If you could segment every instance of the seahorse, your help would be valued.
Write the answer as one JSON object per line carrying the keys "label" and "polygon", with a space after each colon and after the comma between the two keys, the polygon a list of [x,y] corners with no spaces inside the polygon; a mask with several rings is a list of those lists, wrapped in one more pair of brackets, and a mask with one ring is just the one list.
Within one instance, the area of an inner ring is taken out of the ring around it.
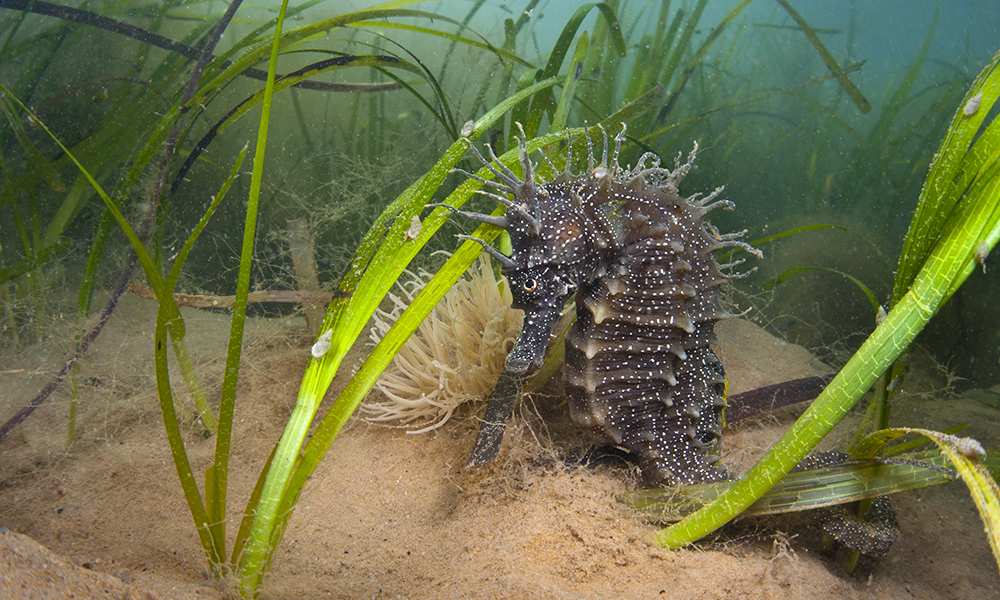
{"label": "seahorse", "polygon": [[500,162],[489,145],[490,162],[470,143],[473,152],[497,179],[488,180],[460,171],[502,193],[483,192],[505,205],[505,216],[491,216],[447,207],[458,216],[497,226],[509,233],[512,251],[509,257],[479,238],[458,236],[478,242],[498,262],[513,294],[512,308],[525,311],[523,330],[508,357],[494,396],[511,393],[511,387],[542,366],[547,343],[569,297],[575,294],[577,317],[566,337],[564,380],[572,420],[600,443],[616,445],[635,455],[646,478],[658,484],[689,484],[723,480],[726,474],[716,466],[726,400],[724,368],[710,346],[716,342],[714,323],[730,315],[719,301],[718,288],[734,276],[723,273],[743,261],[720,266],[713,254],[723,248],[738,247],[760,256],[760,252],[739,239],[746,233],[720,234],[703,220],[707,214],[718,208],[733,209],[731,201],[718,199],[721,186],[706,196],[681,197],[677,186],[693,166],[698,144],[683,164],[679,154],[674,169],[662,168],[656,154],[645,153],[634,168],[622,168],[617,161],[625,135],[624,123],[609,162],[607,134],[599,165],[588,134],[588,171],[574,176],[568,166],[552,181],[537,183],[524,132],[517,140],[522,178]]}

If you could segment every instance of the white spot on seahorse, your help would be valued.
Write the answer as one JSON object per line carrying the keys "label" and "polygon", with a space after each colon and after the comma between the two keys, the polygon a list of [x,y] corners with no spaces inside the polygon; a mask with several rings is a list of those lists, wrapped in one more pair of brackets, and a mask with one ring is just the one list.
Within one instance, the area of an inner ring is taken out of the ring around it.
{"label": "white spot on seahorse", "polygon": [[970,117],[974,115],[979,109],[982,98],[982,93],[980,92],[968,100],[963,109],[963,113],[966,117]]}
{"label": "white spot on seahorse", "polygon": [[311,353],[314,358],[318,359],[322,357],[330,350],[332,343],[332,327],[321,335],[311,349]]}

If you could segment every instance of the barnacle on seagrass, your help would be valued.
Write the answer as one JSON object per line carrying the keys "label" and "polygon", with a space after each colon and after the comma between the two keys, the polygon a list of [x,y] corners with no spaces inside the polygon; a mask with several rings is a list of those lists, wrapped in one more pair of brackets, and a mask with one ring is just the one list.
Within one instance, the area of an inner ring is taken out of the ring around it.
{"label": "barnacle on seagrass", "polygon": [[[484,399],[488,396],[520,331],[523,317],[521,311],[510,310],[511,297],[506,285],[499,284],[485,255],[469,272],[469,278],[459,280],[432,311],[406,343],[376,385],[385,396],[384,400],[363,404],[361,408],[371,421],[395,421],[420,427],[407,432],[420,433],[435,429],[446,423],[456,408],[466,401]],[[394,307],[391,311],[377,311],[370,338],[377,343],[431,276],[428,272],[421,272],[405,285],[401,295],[389,294]]]}

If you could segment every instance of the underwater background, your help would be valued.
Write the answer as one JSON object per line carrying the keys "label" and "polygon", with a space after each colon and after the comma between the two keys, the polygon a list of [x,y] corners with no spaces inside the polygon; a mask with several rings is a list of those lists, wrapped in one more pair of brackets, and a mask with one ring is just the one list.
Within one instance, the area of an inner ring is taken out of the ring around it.
{"label": "underwater background", "polygon": [[[376,249],[421,240],[410,270],[440,268],[469,226],[450,220],[426,240],[420,229],[432,221],[431,208],[393,212],[393,203],[440,165],[449,148],[499,105],[519,92],[521,100],[475,136],[501,154],[511,149],[518,122],[530,138],[619,116],[630,123],[621,164],[634,164],[645,151],[657,153],[668,165],[698,144],[696,167],[681,185],[683,194],[708,193],[722,185],[736,210],[712,213],[713,225],[723,232],[744,231],[765,258],[747,260],[753,273],[728,285],[725,300],[770,333],[839,368],[874,330],[881,309],[891,309],[897,261],[934,156],[957,115],[981,118],[968,96],[970,85],[1000,50],[1000,9],[985,1],[715,0],[583,2],[289,2],[283,30],[295,36],[281,46],[263,164],[254,164],[277,2],[240,5],[196,79],[191,74],[229,4],[218,2],[99,1],[60,3],[0,0],[0,356],[18,376],[32,360],[36,383],[56,373],[116,286],[131,278],[128,294],[152,296],[158,288],[150,268],[208,310],[230,315],[212,302],[239,294],[241,284],[260,295],[246,314],[288,324],[304,310],[310,319],[304,337],[316,339],[324,303],[350,294],[360,275],[382,268]],[[995,296],[999,276],[987,253],[975,271],[916,340],[945,376],[942,405],[960,395],[995,408],[1000,404],[1000,327]],[[77,386],[102,386],[99,376],[67,381],[74,397],[57,405],[73,442]],[[150,332],[137,329],[126,360],[154,362]],[[136,232],[151,261],[135,268],[123,221]],[[467,178],[451,173],[437,185],[429,201],[441,201]],[[256,207],[251,261],[241,256],[249,206]],[[103,406],[80,406],[88,427],[100,427]],[[473,196],[468,209],[490,213],[496,202]],[[319,293],[310,301],[277,297],[286,290]],[[990,102],[982,129],[995,120],[1000,104]],[[302,251],[316,262],[312,274],[302,272]],[[554,141],[547,150],[559,162],[566,149]],[[479,165],[467,156],[457,166],[473,172]],[[81,169],[108,193],[103,201]],[[137,378],[127,388],[152,387]]]}
{"label": "underwater background", "polygon": [[[805,225],[826,224],[848,228],[813,231],[766,244],[756,276],[735,285],[753,298],[754,318],[791,340],[822,352],[850,352],[874,326],[874,315],[865,293],[843,276],[827,271],[807,271],[764,293],[766,282],[794,267],[824,267],[857,277],[885,306],[903,237],[934,151],[972,78],[996,51],[1000,14],[985,2],[797,2],[795,7],[839,64],[847,70],[864,107],[834,78],[810,40],[779,2],[751,1],[706,49],[705,42],[736,2],[613,2],[627,48],[609,74],[589,62],[568,123],[597,122],[658,83],[671,94],[632,134],[667,160],[699,141],[698,168],[685,183],[688,193],[724,185],[737,211],[715,217],[721,230],[747,229],[754,240]],[[534,66],[543,66],[576,5],[544,2],[519,3],[420,3],[419,9],[467,22],[466,28],[411,17],[390,28],[370,24],[333,30],[281,57],[278,73],[292,71],[328,55],[383,53],[404,58],[425,71],[426,80],[412,75],[407,91],[373,67],[354,67],[315,76],[315,80],[355,84],[353,91],[288,89],[275,96],[253,271],[253,289],[293,289],[294,283],[286,238],[286,219],[306,218],[314,241],[321,285],[332,290],[363,235],[392,198],[432,165],[468,119],[476,119]],[[136,221],[157,178],[149,165],[135,182],[121,181],[155,124],[183,87],[186,70],[180,56],[113,30],[17,11],[18,2],[4,2],[0,32],[0,79],[116,194],[125,214]],[[124,256],[124,240],[118,232],[107,233],[108,248],[91,252],[105,207],[48,137],[7,101],[0,136],[3,149],[2,342],[8,348],[43,336],[48,320],[74,306],[84,272],[109,288]],[[186,123],[167,182],[173,189],[156,214],[156,250],[167,263],[227,174],[229,159],[253,136],[257,113],[227,122],[179,180],[173,179],[196,145],[262,83],[242,76],[229,81]],[[963,287],[920,339],[972,388],[996,385],[1000,346],[989,290],[995,274],[989,269]],[[232,295],[243,211],[235,198],[222,204],[180,278],[181,292]],[[209,2],[87,2],[80,8],[192,44],[226,5]],[[247,43],[244,37],[275,14],[257,4],[241,8],[219,43],[217,54]],[[290,17],[291,26],[366,7],[363,3],[321,2]],[[518,31],[508,45],[522,62],[499,57],[488,45],[504,47],[504,22]],[[579,28],[595,37],[605,25],[598,10],[589,12]],[[447,227],[427,249],[455,247]],[[245,198],[249,181],[238,177],[231,196]],[[446,36],[457,32],[482,46],[458,45]],[[88,252],[100,262],[86,270]],[[263,312],[285,310],[277,305],[264,305]],[[692,55],[701,62],[684,71]]]}

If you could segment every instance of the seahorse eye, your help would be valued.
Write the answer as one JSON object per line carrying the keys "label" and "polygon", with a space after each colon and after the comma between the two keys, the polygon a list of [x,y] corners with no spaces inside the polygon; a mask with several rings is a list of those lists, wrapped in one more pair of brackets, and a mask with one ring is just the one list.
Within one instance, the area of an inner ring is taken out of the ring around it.
{"label": "seahorse eye", "polygon": [[534,278],[530,278],[525,279],[522,285],[524,291],[529,292],[534,292],[538,286],[537,282]]}

